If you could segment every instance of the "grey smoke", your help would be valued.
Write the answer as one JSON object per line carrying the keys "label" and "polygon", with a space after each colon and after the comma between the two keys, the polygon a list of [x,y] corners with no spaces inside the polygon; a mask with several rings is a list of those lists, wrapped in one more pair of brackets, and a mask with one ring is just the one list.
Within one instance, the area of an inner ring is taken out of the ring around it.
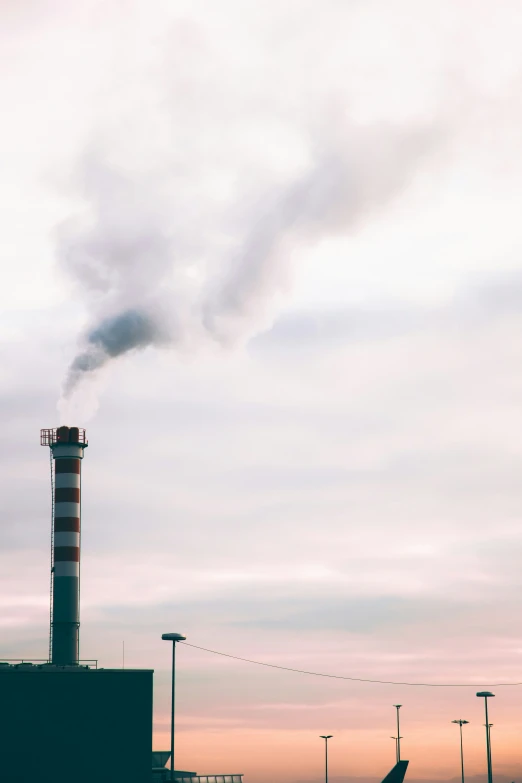
{"label": "grey smoke", "polygon": [[64,390],[66,394],[70,393],[85,373],[90,373],[100,368],[110,360],[133,350],[161,343],[163,336],[158,324],[145,313],[132,309],[104,319],[87,336],[87,347],[75,357],[70,367]]}
{"label": "grey smoke", "polygon": [[175,260],[171,228],[166,214],[162,212],[161,183],[151,183],[146,176],[135,178],[105,163],[101,152],[90,150],[78,165],[77,180],[88,206],[82,214],[72,217],[59,227],[57,233],[59,261],[86,301],[90,324],[81,338],[80,350],[70,365],[63,389],[65,397],[71,394],[83,377],[100,369],[113,359],[148,346],[172,342],[176,331],[174,317],[169,317],[166,299],[172,304],[175,298],[172,294],[166,297],[163,291]]}
{"label": "grey smoke", "polygon": [[[204,340],[226,345],[244,341],[271,323],[274,297],[286,288],[291,260],[301,248],[333,235],[348,235],[375,211],[389,203],[409,182],[423,158],[439,146],[445,135],[432,126],[414,131],[382,126],[353,128],[344,120],[312,137],[310,159],[305,171],[292,181],[259,190],[239,215],[234,205],[221,216],[223,232],[231,237],[230,246],[237,248],[225,254],[198,226],[197,205],[184,203],[182,186],[175,188],[176,174],[167,170],[161,176],[122,172],[107,163],[101,153],[91,153],[83,159],[78,176],[88,207],[85,213],[61,226],[58,236],[60,260],[86,299],[92,322],[82,339],[83,345],[70,367],[63,391],[67,397],[82,379],[118,357],[151,346],[170,345],[198,347]],[[197,284],[190,283],[186,271],[197,268]]]}
{"label": "grey smoke", "polygon": [[100,348],[111,357],[115,357],[139,347],[144,347],[153,343],[159,338],[160,332],[157,325],[146,315],[135,310],[130,310],[116,316],[105,319],[90,333],[88,338],[90,343]]}
{"label": "grey smoke", "polygon": [[409,131],[386,126],[351,128],[341,121],[317,149],[314,162],[302,177],[271,198],[270,209],[262,204],[252,218],[252,225],[226,276],[220,278],[212,285],[210,294],[204,303],[204,322],[207,329],[220,340],[234,342],[238,333],[251,333],[251,328],[269,307],[274,294],[285,280],[284,271],[292,251],[306,244],[311,245],[333,235],[348,235],[356,230],[360,222],[385,205],[406,187],[423,158],[442,144],[445,135],[441,128],[432,127]]}

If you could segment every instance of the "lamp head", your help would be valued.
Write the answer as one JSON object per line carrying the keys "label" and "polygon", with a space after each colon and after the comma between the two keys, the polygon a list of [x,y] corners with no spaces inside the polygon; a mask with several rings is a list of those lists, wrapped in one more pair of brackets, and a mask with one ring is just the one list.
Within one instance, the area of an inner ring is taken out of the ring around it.
{"label": "lamp head", "polygon": [[396,705],[392,705],[398,709],[404,705],[398,704],[394,704]]}
{"label": "lamp head", "polygon": [[186,637],[181,634],[177,633],[164,633],[166,634],[162,634],[162,640],[166,640],[175,642],[178,641],[182,641],[186,640]]}
{"label": "lamp head", "polygon": [[326,740],[330,738],[332,738],[333,735],[320,735],[320,738],[324,738]]}
{"label": "lamp head", "polygon": [[478,697],[483,697],[487,698],[489,697],[493,697],[496,695],[491,692],[485,691],[481,691],[483,692],[477,692],[476,695]]}

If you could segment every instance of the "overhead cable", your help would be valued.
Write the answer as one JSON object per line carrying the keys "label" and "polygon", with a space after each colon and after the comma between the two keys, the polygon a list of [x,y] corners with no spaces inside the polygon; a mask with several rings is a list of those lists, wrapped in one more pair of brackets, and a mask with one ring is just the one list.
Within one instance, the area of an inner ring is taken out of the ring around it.
{"label": "overhead cable", "polygon": [[482,681],[481,683],[441,683],[409,682],[364,678],[322,673],[303,670],[248,659],[198,646],[185,641],[179,643],[187,646],[220,656],[252,664],[312,676],[366,683],[395,685],[425,687],[438,687],[449,688],[453,687],[457,688],[464,687],[481,688],[485,686],[493,687],[518,686],[522,685],[522,682],[514,682],[494,683]]}

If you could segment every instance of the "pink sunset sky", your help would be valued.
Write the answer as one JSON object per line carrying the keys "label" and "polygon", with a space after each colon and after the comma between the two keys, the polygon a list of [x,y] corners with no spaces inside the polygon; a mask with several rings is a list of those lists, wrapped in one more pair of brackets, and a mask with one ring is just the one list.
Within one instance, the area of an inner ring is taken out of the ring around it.
{"label": "pink sunset sky", "polygon": [[503,783],[522,778],[522,686],[496,684],[522,682],[522,436],[522,230],[521,225],[522,5],[514,0],[322,0],[136,0],[72,3],[3,0],[0,40],[5,65],[0,83],[2,197],[0,319],[2,442],[1,449],[0,658],[47,656],[50,522],[49,454],[39,447],[39,429],[64,423],[86,427],[90,444],[83,465],[81,655],[107,667],[125,665],[155,669],[155,749],[169,747],[170,648],[161,641],[162,632],[181,631],[193,645],[273,665],[362,679],[466,685],[440,688],[350,682],[261,667],[180,645],[178,649],[177,767],[202,773],[245,773],[245,783],[321,782],[324,734],[331,734],[330,779],[382,779],[394,762],[395,703],[401,703],[402,755],[411,761],[407,779],[450,780],[460,775],[457,718],[465,718],[466,769],[469,776],[486,774],[483,703],[474,692],[490,688],[494,772]]}

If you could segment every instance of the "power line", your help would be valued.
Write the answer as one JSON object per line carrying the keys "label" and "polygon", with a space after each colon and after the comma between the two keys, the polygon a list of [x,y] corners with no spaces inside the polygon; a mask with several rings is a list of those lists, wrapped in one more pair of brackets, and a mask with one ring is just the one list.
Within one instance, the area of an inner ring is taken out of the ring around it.
{"label": "power line", "polygon": [[186,642],[179,642],[190,647],[221,656],[257,665],[271,668],[314,676],[360,682],[379,684],[384,684],[425,687],[468,687],[479,688],[487,685],[491,687],[516,686],[522,685],[522,682],[506,683],[496,683],[482,682],[477,684],[471,683],[435,683],[413,682],[402,682],[353,677],[313,672],[256,661],[202,647]]}

